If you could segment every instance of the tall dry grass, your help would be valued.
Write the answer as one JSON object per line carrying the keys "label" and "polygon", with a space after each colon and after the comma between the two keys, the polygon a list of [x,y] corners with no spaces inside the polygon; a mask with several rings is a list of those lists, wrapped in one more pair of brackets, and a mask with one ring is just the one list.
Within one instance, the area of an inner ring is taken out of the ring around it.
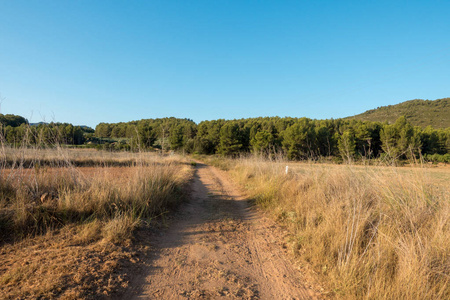
{"label": "tall dry grass", "polygon": [[[97,166],[101,167],[110,166],[133,166],[137,164],[154,164],[160,162],[161,156],[154,153],[150,154],[146,152],[116,151],[110,151],[91,149],[75,148],[71,148],[67,146],[58,145],[52,146],[44,146],[25,144],[24,146],[15,148],[2,145],[1,162],[2,167],[15,168],[21,167],[26,168],[32,168],[36,166],[48,166],[52,167],[57,166],[67,166],[80,167]],[[180,156],[165,157],[165,161],[173,160],[179,160]]]}
{"label": "tall dry grass", "polygon": [[193,170],[188,162],[181,156],[163,156],[153,153],[135,153],[98,151],[64,148],[57,145],[53,148],[34,146],[24,142],[24,147],[10,148],[1,143],[0,157],[0,299],[108,299],[118,291],[125,288],[129,278],[124,265],[138,263],[138,253],[147,251],[137,243],[131,243],[134,229],[161,214],[165,214],[170,207],[180,204],[184,197],[183,189],[192,175]]}
{"label": "tall dry grass", "polygon": [[[281,161],[265,161],[256,157],[226,162],[227,167],[235,178],[258,204],[268,209],[292,231],[291,245],[294,252],[311,264],[329,286],[332,295],[346,299],[450,299],[450,185],[450,170],[448,170],[448,180],[435,180],[432,171],[422,168],[368,167],[344,165],[340,166],[331,166],[312,164],[294,164]],[[285,165],[290,165],[289,172],[285,173]]]}
{"label": "tall dry grass", "polygon": [[[133,230],[141,219],[150,218],[165,212],[167,208],[179,202],[182,197],[182,188],[191,176],[191,168],[180,156],[170,156],[164,157],[150,153],[116,153],[97,151],[65,149],[60,147],[45,149],[27,147],[13,148],[3,146],[0,155],[0,241],[19,240],[27,236],[39,234],[68,224],[98,221],[102,224],[101,235],[110,240],[118,242],[130,237]],[[82,165],[95,161],[97,167],[89,169],[89,175],[74,165],[74,161]],[[126,161],[131,161],[130,167],[120,168],[107,168],[112,164]]]}

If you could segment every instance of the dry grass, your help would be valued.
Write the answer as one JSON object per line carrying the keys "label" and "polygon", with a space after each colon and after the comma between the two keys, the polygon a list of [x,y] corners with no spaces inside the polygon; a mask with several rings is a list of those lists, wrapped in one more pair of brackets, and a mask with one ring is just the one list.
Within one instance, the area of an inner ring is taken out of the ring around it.
{"label": "dry grass", "polygon": [[[3,147],[1,151],[2,155],[1,163],[3,167],[14,168],[24,167],[29,168],[49,166],[67,167],[74,166],[78,167],[87,166],[133,166],[141,164],[155,164],[160,162],[160,156],[154,153],[144,152],[124,152],[101,151],[93,149],[76,149],[58,146],[56,147],[41,147],[33,145],[19,148]],[[164,158],[166,162],[180,160],[176,155]]]}
{"label": "dry grass", "polygon": [[[149,153],[125,154],[99,151],[63,149],[30,149],[26,148],[14,149],[3,147],[1,155],[2,163],[0,170],[0,274],[0,298],[52,298],[59,297],[73,299],[104,296],[108,297],[115,289],[125,285],[125,280],[117,271],[121,259],[133,257],[130,246],[134,229],[142,222],[165,213],[167,209],[180,203],[183,197],[182,189],[192,175],[192,167],[180,156],[161,156]],[[94,161],[98,167],[82,168],[75,167],[74,161],[81,165],[92,165],[83,160]],[[133,161],[130,167],[104,167],[111,164],[118,165],[127,160]]]}
{"label": "dry grass", "polygon": [[[446,169],[442,172],[419,167],[409,168],[320,165],[265,161],[260,159],[251,158],[226,162],[227,166],[234,177],[257,203],[273,212],[274,216],[288,226],[292,233],[291,244],[292,250],[311,265],[329,287],[329,295],[347,299],[450,299],[450,189],[450,170]],[[285,174],[285,165],[290,165],[289,174]]]}

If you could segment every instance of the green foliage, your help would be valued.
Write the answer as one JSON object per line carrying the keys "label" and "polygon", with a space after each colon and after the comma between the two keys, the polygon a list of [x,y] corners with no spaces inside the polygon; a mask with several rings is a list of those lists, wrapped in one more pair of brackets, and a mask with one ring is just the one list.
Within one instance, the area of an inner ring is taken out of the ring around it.
{"label": "green foliage", "polygon": [[149,120],[143,120],[138,123],[138,124],[136,128],[137,129],[138,137],[138,142],[141,147],[146,148],[152,147],[154,143],[156,140],[156,134],[153,129],[153,128],[148,121]]}
{"label": "green foliage", "polygon": [[230,155],[237,154],[242,147],[243,146],[240,139],[241,135],[240,129],[238,124],[232,122],[230,123],[226,123],[220,130],[220,136],[218,152],[223,155]]}
{"label": "green foliage", "polygon": [[79,126],[74,126],[68,123],[52,123],[47,124],[45,123],[39,123],[41,124],[31,126],[27,123],[22,123],[18,126],[14,127],[9,125],[1,128],[1,133],[6,143],[17,146],[23,145],[36,144],[48,145],[49,144],[60,144],[81,145],[86,141],[84,130]]}
{"label": "green foliage", "polygon": [[448,153],[443,155],[439,154],[426,154],[424,157],[425,160],[430,162],[437,163],[450,163],[450,153]]}
{"label": "green foliage", "polygon": [[334,154],[333,148],[334,150],[336,146],[335,143],[335,138],[333,138],[333,128],[330,128],[324,125],[320,125],[320,126],[315,128],[316,134],[315,132],[318,149],[318,151],[320,156],[330,156]]}
{"label": "green foliage", "polygon": [[288,158],[293,159],[306,159],[314,157],[315,152],[314,151],[315,147],[316,133],[314,126],[311,120],[306,118],[302,118],[296,123],[289,127],[284,131],[283,138],[283,149],[287,152]]}
{"label": "green foliage", "polygon": [[450,127],[450,98],[445,98],[432,101],[430,100],[412,100],[400,103],[400,104],[381,107],[367,111],[361,114],[348,118],[351,119],[355,119],[374,122],[387,122],[392,125],[399,117],[404,116],[414,126],[419,126],[424,128],[427,126],[431,126],[434,128],[446,128]]}
{"label": "green foliage", "polygon": [[209,154],[218,154],[235,156],[241,153],[254,152],[267,154],[271,151],[283,150],[290,159],[318,159],[322,157],[339,157],[346,161],[357,160],[363,158],[368,159],[381,157],[392,163],[396,160],[436,154],[443,155],[450,152],[450,129],[441,129],[413,127],[407,118],[401,117],[393,124],[363,121],[354,119],[320,120],[313,120],[306,118],[293,118],[268,117],[234,120],[226,120],[222,119],[202,122],[197,125],[190,120],[172,118],[152,119],[112,124],[101,123],[96,127],[95,136],[107,135],[111,138],[118,139],[125,135],[129,148],[134,149],[138,146],[146,148],[156,147],[165,150],[182,150],[188,153]]}
{"label": "green foliage", "polygon": [[220,140],[220,130],[223,125],[226,121],[221,119],[217,120],[211,121],[204,121],[199,124],[196,139],[196,148],[197,152],[204,154],[213,154],[217,152],[218,147]]}
{"label": "green foliage", "polygon": [[29,123],[28,122],[24,117],[16,115],[10,114],[5,114],[7,115],[0,114],[0,124],[5,127],[7,126],[16,127],[17,127],[23,124],[25,125]]}
{"label": "green foliage", "polygon": [[[251,141],[251,144],[255,153],[259,153],[266,152],[270,151],[273,148],[274,144],[274,137],[272,133],[268,132],[265,130],[258,132],[254,134],[254,136]],[[252,129],[254,128],[253,126]]]}
{"label": "green foliage", "polygon": [[346,130],[340,137],[338,143],[339,152],[343,160],[349,162],[353,161],[354,158],[356,153],[356,148],[355,137],[354,133],[350,130]]}
{"label": "green foliage", "polygon": [[388,159],[392,160],[396,160],[400,158],[405,158],[412,155],[416,156],[420,150],[421,144],[418,132],[419,131],[414,129],[410,123],[408,123],[405,117],[400,117],[394,124],[390,125],[385,125],[380,132],[380,136],[382,144],[382,148]]}
{"label": "green foliage", "polygon": [[193,141],[196,136],[197,125],[193,121],[188,119],[166,118],[160,119],[146,119],[124,123],[101,123],[96,126],[95,135],[98,138],[127,138],[129,141],[129,147],[133,149],[140,147],[145,149],[158,148],[165,150],[171,149],[175,150],[179,150],[184,148],[189,141],[190,145],[189,148],[193,148]]}
{"label": "green foliage", "polygon": [[[446,160],[434,155],[445,155],[450,152],[450,128],[436,129],[430,126],[423,128],[413,126],[410,117],[401,116],[391,123],[363,121],[357,119],[315,120],[305,118],[275,117],[253,118],[234,120],[220,120],[204,121],[197,125],[192,120],[174,118],[146,119],[124,123],[101,123],[96,126],[95,130],[66,123],[42,123],[31,127],[23,117],[11,115],[0,115],[3,142],[13,145],[20,145],[24,143],[51,144],[70,144],[79,145],[87,142],[86,146],[103,148],[111,150],[130,150],[159,148],[164,151],[174,150],[200,154],[220,154],[230,156],[251,152],[267,154],[283,151],[289,159],[297,160],[306,159],[318,159],[325,157],[347,161],[378,158],[392,162],[399,160],[418,158],[421,154],[433,161]],[[427,101],[425,106],[432,106],[439,110],[448,100],[442,99],[438,101]],[[413,101],[409,105],[413,107],[422,101]]]}
{"label": "green foliage", "polygon": [[111,137],[112,129],[112,128],[111,124],[103,123],[101,123],[97,125],[95,129],[95,136],[98,137],[102,138],[103,137]]}
{"label": "green foliage", "polygon": [[176,150],[178,150],[182,148],[184,144],[184,129],[182,125],[176,125],[171,128],[170,133],[169,142],[170,140],[170,148]]}

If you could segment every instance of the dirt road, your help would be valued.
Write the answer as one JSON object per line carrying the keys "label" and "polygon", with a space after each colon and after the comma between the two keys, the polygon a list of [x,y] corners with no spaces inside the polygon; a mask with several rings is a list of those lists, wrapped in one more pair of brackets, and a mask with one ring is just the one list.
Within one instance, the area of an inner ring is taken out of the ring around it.
{"label": "dirt road", "polygon": [[122,299],[318,299],[317,295],[302,282],[300,274],[282,246],[284,241],[279,228],[271,221],[249,207],[247,202],[221,172],[210,166],[198,164],[193,184],[193,193],[191,201],[185,205],[167,229],[154,239],[152,255],[148,259],[149,267],[130,284],[130,288]]}

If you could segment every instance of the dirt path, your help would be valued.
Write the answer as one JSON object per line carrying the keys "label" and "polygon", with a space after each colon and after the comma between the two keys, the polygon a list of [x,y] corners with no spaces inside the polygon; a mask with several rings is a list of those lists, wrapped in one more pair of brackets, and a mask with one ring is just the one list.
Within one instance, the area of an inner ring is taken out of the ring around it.
{"label": "dirt path", "polygon": [[154,250],[148,259],[149,267],[131,283],[130,288],[122,299],[316,299],[317,295],[302,283],[299,272],[287,256],[282,246],[284,241],[281,232],[273,222],[249,208],[248,204],[233,187],[221,172],[210,166],[199,164],[194,179],[192,200],[183,207],[180,213],[172,223],[153,243]]}

